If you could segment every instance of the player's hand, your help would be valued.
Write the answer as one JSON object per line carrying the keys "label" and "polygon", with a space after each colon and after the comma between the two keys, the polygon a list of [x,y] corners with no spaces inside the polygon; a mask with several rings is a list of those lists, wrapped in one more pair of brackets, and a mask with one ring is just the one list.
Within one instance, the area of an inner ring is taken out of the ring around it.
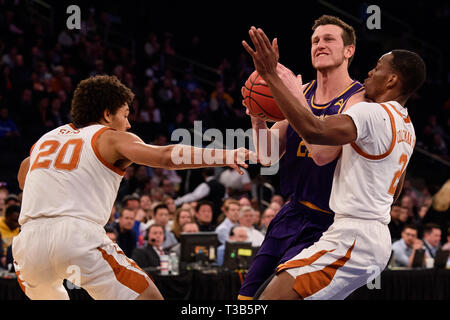
{"label": "player's hand", "polygon": [[256,69],[259,75],[264,79],[266,79],[267,75],[276,73],[276,69],[279,58],[279,54],[278,43],[276,38],[273,39],[272,44],[261,28],[256,29],[256,28],[252,26],[249,31],[250,38],[256,50],[256,51],[252,49],[248,43],[243,39],[242,44],[247,52],[251,55]]}
{"label": "player's hand", "polygon": [[302,78],[300,74],[296,76],[295,75],[292,71],[283,65],[279,63],[277,65],[277,73],[279,77],[290,91],[299,99],[303,92],[303,88]]}
{"label": "player's hand", "polygon": [[[228,166],[233,169],[241,175],[245,174],[244,173],[241,169],[241,167],[246,169],[249,165],[244,162],[251,160],[250,161],[257,163],[257,158],[256,153],[245,148],[240,148],[238,149],[230,150],[232,159],[232,163],[227,163]],[[228,161],[228,156],[227,159]]]}

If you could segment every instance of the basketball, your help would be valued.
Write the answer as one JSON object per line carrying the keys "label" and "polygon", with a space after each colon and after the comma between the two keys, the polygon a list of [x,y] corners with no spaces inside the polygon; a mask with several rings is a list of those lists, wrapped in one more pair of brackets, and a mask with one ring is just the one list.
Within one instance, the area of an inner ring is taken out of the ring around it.
{"label": "basketball", "polygon": [[280,110],[273,97],[268,86],[262,80],[261,76],[255,70],[245,82],[244,88],[242,93],[245,104],[249,110],[252,115],[259,117],[264,120],[274,122],[284,120],[285,118],[283,114]]}

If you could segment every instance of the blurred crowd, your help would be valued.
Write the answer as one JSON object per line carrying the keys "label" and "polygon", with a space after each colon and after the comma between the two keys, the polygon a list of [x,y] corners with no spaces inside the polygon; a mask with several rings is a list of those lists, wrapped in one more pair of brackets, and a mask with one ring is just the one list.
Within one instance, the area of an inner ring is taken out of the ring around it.
{"label": "blurred crowd", "polygon": [[[26,157],[32,145],[43,133],[71,121],[69,111],[74,90],[79,81],[87,77],[102,74],[115,75],[137,95],[130,109],[131,130],[148,143],[162,146],[171,143],[171,133],[178,128],[193,129],[194,121],[201,120],[203,129],[216,128],[224,132],[226,128],[250,128],[251,124],[241,104],[240,88],[254,68],[247,54],[240,52],[232,59],[221,52],[205,52],[200,36],[194,33],[182,47],[175,34],[147,29],[143,41],[136,42],[136,46],[114,46],[104,40],[107,27],[119,23],[121,18],[93,7],[83,18],[80,30],[69,30],[64,26],[52,29],[40,19],[30,19],[26,1],[0,1],[0,144],[2,148],[0,173],[4,181],[0,186],[0,231],[3,239],[2,264],[5,268],[11,263],[8,251],[13,236],[19,232],[17,221],[21,194],[14,181],[21,160]],[[177,249],[180,232],[217,231],[221,243],[240,235],[257,246],[262,242],[267,225],[287,199],[278,194],[277,175],[270,178],[275,190],[264,200],[255,187],[261,178],[251,166],[241,177],[229,169],[172,171],[135,165],[128,168],[122,183],[106,229],[127,255],[132,256],[149,267],[158,267],[160,255]],[[423,237],[429,223],[437,224],[440,231],[438,246],[448,242],[449,213],[448,198],[438,201],[436,197],[446,185],[431,188],[425,185],[419,187],[407,179],[400,200],[392,206],[392,221],[390,225],[393,241],[401,239],[405,225],[417,227],[417,238]],[[444,160],[449,161],[450,125],[450,97],[442,97],[441,104],[430,110],[423,108],[429,95],[434,95],[436,83],[428,81],[419,95],[410,100],[411,109],[419,114],[416,127],[418,146]],[[209,63],[211,54],[218,57],[209,77],[199,77],[195,70],[196,62]],[[156,253],[152,261],[142,251],[153,246]],[[180,56],[189,58],[185,62],[180,69]],[[244,230],[235,230],[240,225]]]}

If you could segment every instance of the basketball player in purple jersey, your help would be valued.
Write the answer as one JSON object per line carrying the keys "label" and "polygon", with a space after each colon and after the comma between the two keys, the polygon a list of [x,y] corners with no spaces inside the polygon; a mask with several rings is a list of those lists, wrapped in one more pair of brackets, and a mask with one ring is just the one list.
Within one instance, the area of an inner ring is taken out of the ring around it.
{"label": "basketball player in purple jersey", "polygon": [[[251,118],[256,140],[254,145],[259,146],[260,130],[268,130],[267,138],[268,142],[272,135],[278,135],[279,140],[280,170],[280,188],[284,197],[289,199],[269,225],[264,241],[253,261],[241,287],[238,298],[242,300],[253,299],[258,290],[273,274],[278,265],[288,260],[317,241],[333,222],[334,214],[329,207],[329,202],[334,170],[342,147],[311,145],[304,141],[293,128],[299,119],[287,119],[276,123],[269,129],[266,122],[252,115],[247,111]],[[325,15],[314,21],[311,50],[312,65],[317,71],[317,78],[303,86],[304,95],[313,113],[318,117],[342,113],[354,104],[365,100],[363,85],[349,76],[348,67],[353,58],[355,51],[356,36],[353,28],[338,18]],[[243,45],[247,49],[248,45],[244,40]]]}

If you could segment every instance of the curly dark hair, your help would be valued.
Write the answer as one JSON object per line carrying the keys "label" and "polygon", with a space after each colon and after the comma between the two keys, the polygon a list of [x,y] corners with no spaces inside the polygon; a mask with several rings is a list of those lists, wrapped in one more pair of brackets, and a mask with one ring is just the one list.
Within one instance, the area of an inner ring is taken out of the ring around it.
{"label": "curly dark hair", "polygon": [[104,111],[109,110],[113,114],[126,103],[130,105],[134,98],[133,92],[123,84],[120,81],[116,76],[98,75],[81,81],[75,89],[71,107],[71,115],[73,123],[75,126],[80,128],[99,121],[103,118]]}

